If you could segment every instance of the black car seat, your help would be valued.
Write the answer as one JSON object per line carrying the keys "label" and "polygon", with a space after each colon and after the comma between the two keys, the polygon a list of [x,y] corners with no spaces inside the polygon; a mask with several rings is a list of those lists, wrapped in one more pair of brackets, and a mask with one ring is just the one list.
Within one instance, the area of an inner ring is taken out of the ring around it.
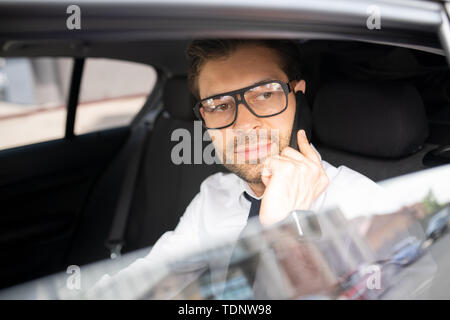
{"label": "black car seat", "polygon": [[340,79],[323,85],[317,92],[314,102],[313,111],[313,130],[316,138],[315,144],[324,159],[335,166],[345,165],[377,181],[426,168],[422,162],[424,154],[437,146],[424,143],[429,133],[426,113],[421,96],[413,85],[401,82],[390,81],[344,80]]}

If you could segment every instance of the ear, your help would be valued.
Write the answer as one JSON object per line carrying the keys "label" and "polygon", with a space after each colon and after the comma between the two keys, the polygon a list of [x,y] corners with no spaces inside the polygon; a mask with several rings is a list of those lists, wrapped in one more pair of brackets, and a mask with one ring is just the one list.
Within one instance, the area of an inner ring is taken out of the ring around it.
{"label": "ear", "polygon": [[306,88],[306,84],[305,80],[301,80],[294,82],[295,84],[294,88],[294,92],[297,93],[299,91],[301,91],[304,95]]}

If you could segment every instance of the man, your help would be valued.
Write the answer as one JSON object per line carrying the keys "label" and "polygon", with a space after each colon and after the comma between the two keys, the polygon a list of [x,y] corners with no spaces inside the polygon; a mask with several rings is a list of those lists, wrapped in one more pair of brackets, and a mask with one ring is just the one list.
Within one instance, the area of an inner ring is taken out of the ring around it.
{"label": "man", "polygon": [[[200,192],[189,205],[175,230],[164,234],[155,245],[148,259],[159,259],[171,252],[176,256],[187,249],[200,250],[207,244],[215,243],[223,239],[235,240],[247,223],[252,201],[260,199],[259,219],[261,223],[267,225],[283,220],[294,210],[319,210],[332,205],[347,187],[371,191],[379,189],[375,183],[358,173],[345,167],[336,168],[322,160],[319,154],[309,143],[304,131],[291,132],[297,108],[308,106],[296,106],[296,93],[305,93],[306,83],[301,78],[297,46],[289,41],[239,40],[199,40],[191,43],[187,51],[189,62],[188,80],[192,92],[198,100],[195,110],[213,140],[216,152],[232,174],[218,173],[207,178],[201,185]],[[291,134],[297,137],[298,151],[289,145]],[[277,140],[270,139],[272,131],[278,131]],[[258,139],[260,132],[264,132],[264,139]],[[275,100],[275,94],[282,96],[279,100]],[[273,107],[269,102],[273,100],[277,101]],[[283,91],[282,84],[287,90]]]}
{"label": "man", "polygon": [[[366,177],[344,166],[336,168],[321,159],[320,155],[309,143],[304,130],[292,132],[296,108],[308,107],[296,104],[296,95],[306,92],[307,84],[301,78],[296,45],[288,41],[243,40],[199,40],[191,43],[187,51],[189,60],[189,85],[198,102],[195,107],[195,112],[203,122],[213,140],[216,152],[231,173],[217,173],[207,178],[202,184],[199,192],[187,208],[175,230],[167,232],[159,239],[147,257],[138,261],[128,269],[129,272],[148,262],[156,263],[179,258],[189,252],[200,251],[223,240],[236,241],[244,228],[251,214],[259,215],[260,222],[266,226],[283,220],[294,210],[311,210],[318,211],[334,204],[348,192],[365,190],[366,195],[378,191],[379,187]],[[299,149],[289,146],[292,134],[295,138]]]}

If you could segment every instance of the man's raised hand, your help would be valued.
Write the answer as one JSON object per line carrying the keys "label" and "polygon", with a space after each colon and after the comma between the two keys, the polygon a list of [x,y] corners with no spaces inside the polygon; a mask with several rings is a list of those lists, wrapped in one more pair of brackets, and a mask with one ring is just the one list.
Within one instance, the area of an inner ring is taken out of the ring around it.
{"label": "man's raised hand", "polygon": [[272,224],[282,220],[288,216],[291,211],[296,210],[308,210],[312,204],[326,188],[329,183],[329,179],[324,170],[319,157],[308,141],[305,133],[302,129],[297,132],[297,140],[300,152],[290,147],[284,148],[280,155],[270,157],[265,160],[262,172],[262,181],[266,187],[262,199],[259,217],[262,224]]}

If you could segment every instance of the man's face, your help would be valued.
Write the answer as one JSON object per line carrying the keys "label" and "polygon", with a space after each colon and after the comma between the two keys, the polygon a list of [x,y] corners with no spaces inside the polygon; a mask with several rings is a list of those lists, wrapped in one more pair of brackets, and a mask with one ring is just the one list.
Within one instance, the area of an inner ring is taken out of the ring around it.
{"label": "man's face", "polygon": [[[227,128],[208,131],[214,143],[215,148],[225,167],[250,183],[261,183],[261,171],[264,159],[271,155],[278,154],[289,144],[296,106],[294,93],[290,92],[288,98],[288,105],[285,111],[275,116],[265,118],[255,117],[242,103],[238,107],[238,113],[235,123]],[[282,71],[280,58],[275,50],[261,46],[255,45],[243,45],[226,57],[207,61],[200,70],[198,81],[199,94],[201,99],[211,96],[243,88],[265,80],[279,80],[285,82],[289,81],[288,76]],[[296,84],[295,81],[291,83],[293,88]]]}

